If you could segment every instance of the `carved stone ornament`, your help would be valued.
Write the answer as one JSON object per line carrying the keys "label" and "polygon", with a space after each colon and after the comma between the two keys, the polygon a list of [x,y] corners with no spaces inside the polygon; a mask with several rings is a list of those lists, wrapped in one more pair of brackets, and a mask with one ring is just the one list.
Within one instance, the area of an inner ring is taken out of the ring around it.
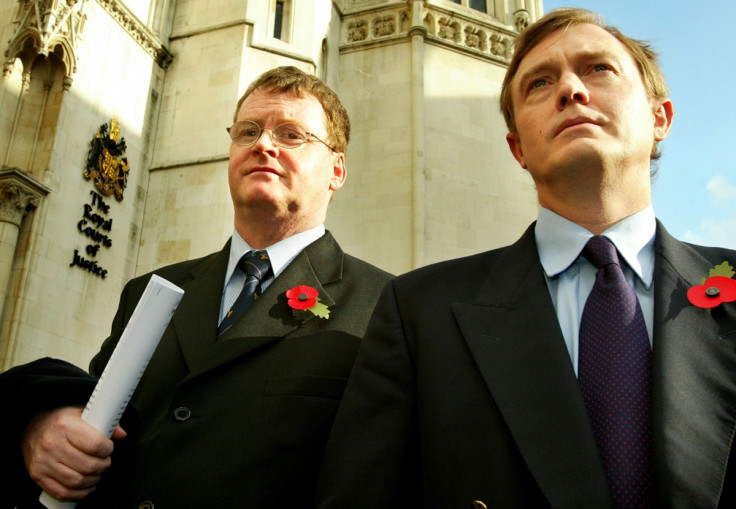
{"label": "carved stone ornament", "polygon": [[27,212],[38,207],[40,201],[50,190],[18,168],[5,168],[0,170],[0,221],[11,223],[19,227],[23,218]]}
{"label": "carved stone ornament", "polygon": [[161,68],[167,69],[173,60],[173,56],[154,33],[134,15],[126,5],[120,0],[97,0],[98,4],[107,11],[110,16],[117,21],[120,25],[130,36],[134,40],[150,55]]}
{"label": "carved stone ornament", "polygon": [[488,38],[483,31],[471,26],[466,26],[465,31],[465,43],[469,48],[473,48],[479,51],[485,51],[487,43]]}
{"label": "carved stone ornament", "polygon": [[459,22],[450,19],[445,17],[440,18],[438,23],[439,25],[438,35],[442,38],[455,42],[460,42],[460,26]]}
{"label": "carved stone ornament", "polygon": [[48,56],[52,51],[61,58],[65,65],[65,76],[68,78],[76,72],[76,61],[75,50],[82,33],[86,17],[82,10],[87,0],[19,0],[15,18],[16,30],[9,42],[5,55],[6,59],[4,64],[5,72],[11,67],[16,58],[21,58],[25,66],[29,67],[36,55]]}
{"label": "carved stone ornament", "polygon": [[492,34],[490,38],[490,51],[493,55],[504,58],[510,59],[512,51],[512,41],[508,38],[500,36],[496,34]]}
{"label": "carved stone ornament", "polygon": [[[498,18],[480,13],[476,17],[460,14],[433,3],[414,1],[378,10],[372,9],[367,12],[356,12],[345,17],[345,29],[340,51],[357,51],[363,46],[381,44],[393,44],[398,39],[418,34],[428,41],[479,57],[507,64],[512,54],[512,43],[517,34],[513,27],[502,23]],[[524,10],[515,12],[513,19],[528,24],[530,14]],[[414,9],[407,9],[405,4],[412,4]],[[501,14],[500,18],[505,20],[505,14]]]}
{"label": "carved stone ornament", "polygon": [[114,195],[118,201],[123,201],[123,192],[126,186],[129,169],[128,160],[125,153],[126,145],[124,138],[120,136],[120,130],[117,122],[114,117],[108,130],[108,124],[102,124],[95,136],[90,143],[86,167],[83,174],[86,179],[92,180],[99,191],[106,196]]}
{"label": "carved stone ornament", "polygon": [[374,37],[382,37],[391,35],[395,33],[396,29],[396,21],[394,17],[390,15],[386,16],[377,17],[374,21]]}
{"label": "carved stone ornament", "polygon": [[521,33],[530,23],[530,19],[529,12],[523,9],[514,12],[514,19],[515,25],[517,32]]}
{"label": "carved stone ornament", "polygon": [[368,26],[366,21],[362,20],[358,20],[348,24],[347,39],[350,42],[357,42],[365,40],[368,36]]}

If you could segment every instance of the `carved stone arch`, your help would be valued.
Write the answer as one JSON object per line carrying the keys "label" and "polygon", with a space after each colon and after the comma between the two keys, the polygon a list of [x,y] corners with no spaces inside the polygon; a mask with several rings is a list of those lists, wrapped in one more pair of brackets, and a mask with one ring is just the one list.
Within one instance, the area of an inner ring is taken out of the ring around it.
{"label": "carved stone arch", "polygon": [[68,88],[71,78],[68,67],[68,62],[59,55],[63,50],[62,46],[58,46],[46,55],[42,54],[37,55],[30,70],[31,76],[28,93],[20,115],[19,132],[27,141],[16,147],[15,151],[19,151],[19,157],[14,159],[14,165],[24,168],[30,175],[40,179],[45,169],[49,166],[52,155],[53,143],[61,107],[63,94]]}
{"label": "carved stone arch", "polygon": [[6,52],[7,58],[6,62],[11,62],[18,58],[22,61],[25,69],[30,69],[38,57],[54,57],[62,63],[64,68],[64,76],[69,79],[76,71],[76,58],[74,49],[68,40],[61,38],[56,38],[48,44],[43,44],[37,31],[30,29],[18,35]]}
{"label": "carved stone arch", "polygon": [[67,82],[77,70],[75,48],[87,16],[83,14],[83,7],[86,0],[51,0],[39,1],[27,0],[19,3],[16,19],[18,23],[18,27],[9,42],[5,55],[6,59],[5,64],[6,68],[16,57],[21,59],[25,67],[29,69],[37,54],[46,57],[52,53],[64,63],[64,73]]}
{"label": "carved stone arch", "polygon": [[427,13],[424,19],[424,25],[426,29],[428,34],[435,37],[437,33],[436,22],[435,18],[432,13]]}
{"label": "carved stone arch", "polygon": [[408,33],[411,27],[411,17],[410,12],[405,10],[400,12],[399,17],[399,32],[403,34]]}
{"label": "carved stone arch", "polygon": [[[46,54],[36,51],[35,38],[31,36],[22,40],[23,45],[13,62],[13,68],[18,64],[23,67],[20,74],[21,81],[16,92],[8,94],[3,98],[2,111],[0,111],[0,124],[8,139],[0,147],[0,163],[5,167],[10,166],[17,167],[36,178],[40,178],[50,161],[53,148],[53,139],[62,101],[59,95],[69,88],[71,77],[64,56],[64,47],[58,44]],[[11,76],[12,70],[5,75],[5,80],[16,79]]]}
{"label": "carved stone arch", "polygon": [[47,56],[54,55],[64,66],[64,77],[71,78],[74,73],[76,73],[77,67],[77,59],[75,50],[70,41],[64,38],[59,38],[50,45],[51,51],[47,52]]}
{"label": "carved stone arch", "polygon": [[326,36],[322,39],[320,53],[319,70],[319,74],[322,81],[327,82],[328,76],[329,50],[328,38]]}
{"label": "carved stone arch", "polygon": [[35,59],[38,54],[38,43],[37,38],[33,37],[33,34],[28,33],[23,37],[13,41],[15,44],[6,50],[6,67],[13,67],[16,61],[20,61],[22,67],[21,74],[29,72]]}

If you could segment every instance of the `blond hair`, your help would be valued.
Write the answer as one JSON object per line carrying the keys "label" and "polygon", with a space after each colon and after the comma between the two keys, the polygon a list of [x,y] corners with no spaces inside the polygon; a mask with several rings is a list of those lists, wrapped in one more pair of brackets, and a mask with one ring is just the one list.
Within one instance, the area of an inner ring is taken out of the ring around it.
{"label": "blond hair", "polygon": [[514,42],[514,52],[503,82],[500,98],[500,107],[509,132],[516,132],[511,89],[511,83],[517,72],[523,58],[541,41],[554,32],[561,29],[566,30],[579,24],[591,24],[599,27],[606,31],[623,44],[637,66],[645,88],[650,99],[664,99],[668,97],[668,91],[664,76],[659,66],[657,54],[646,41],[639,40],[627,37],[617,28],[606,24],[603,18],[596,13],[588,10],[575,8],[560,8],[550,12],[525,29]]}

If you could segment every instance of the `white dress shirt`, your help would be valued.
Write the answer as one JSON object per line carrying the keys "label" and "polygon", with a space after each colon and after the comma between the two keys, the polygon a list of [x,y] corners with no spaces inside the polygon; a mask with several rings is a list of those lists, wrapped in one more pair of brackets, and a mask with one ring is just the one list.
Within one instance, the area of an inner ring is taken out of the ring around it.
{"label": "white dress shirt", "polygon": [[[323,224],[314,228],[304,231],[282,240],[266,248],[273,272],[272,276],[261,282],[261,288],[263,292],[272,282],[304,248],[325,234],[325,228]],[[232,306],[243,288],[245,281],[245,275],[241,270],[237,270],[237,265],[242,256],[253,250],[241,236],[234,229],[232,238],[228,265],[225,277],[219,320],[221,322],[227,312]]]}
{"label": "white dress shirt", "polygon": [[[585,303],[595,281],[596,268],[580,254],[586,243],[593,235],[590,231],[542,207],[535,228],[535,237],[547,284],[576,374],[578,370],[579,328]],[[614,243],[621,257],[626,261],[622,268],[627,281],[633,286],[641,306],[649,338],[652,345],[653,299],[654,241],[656,230],[656,222],[652,205],[617,223],[602,234]]]}

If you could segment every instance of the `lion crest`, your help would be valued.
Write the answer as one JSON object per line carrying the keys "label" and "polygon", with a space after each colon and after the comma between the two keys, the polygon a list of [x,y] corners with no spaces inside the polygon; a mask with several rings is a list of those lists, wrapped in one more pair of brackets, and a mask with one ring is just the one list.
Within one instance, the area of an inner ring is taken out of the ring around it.
{"label": "lion crest", "polygon": [[112,118],[108,132],[108,124],[102,124],[90,144],[84,176],[87,179],[93,180],[99,191],[106,196],[114,195],[118,201],[123,201],[123,191],[126,186],[129,167],[127,158],[125,154],[126,146],[125,140],[121,137],[117,120]]}

